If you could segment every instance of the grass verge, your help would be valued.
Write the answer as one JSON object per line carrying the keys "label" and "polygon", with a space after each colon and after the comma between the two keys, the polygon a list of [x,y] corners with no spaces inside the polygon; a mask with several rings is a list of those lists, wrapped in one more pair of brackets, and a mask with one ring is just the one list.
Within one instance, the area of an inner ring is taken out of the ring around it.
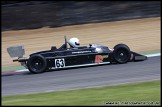
{"label": "grass verge", "polygon": [[[18,70],[25,69],[25,67],[21,66],[11,66],[9,67],[4,67],[2,68],[2,72],[13,70]],[[18,63],[18,62],[17,61],[17,63]]]}
{"label": "grass verge", "polygon": [[145,55],[150,54],[160,53],[162,51],[158,50],[152,50],[152,51],[140,52],[138,52]]}
{"label": "grass verge", "polygon": [[158,80],[154,81],[148,82],[134,83],[112,86],[108,86],[97,88],[91,88],[74,90],[60,91],[51,92],[34,94],[21,95],[7,96],[2,97],[2,105],[49,105],[107,105],[114,105],[115,103],[118,105],[128,105],[126,104],[133,105],[160,105],[160,81]]}

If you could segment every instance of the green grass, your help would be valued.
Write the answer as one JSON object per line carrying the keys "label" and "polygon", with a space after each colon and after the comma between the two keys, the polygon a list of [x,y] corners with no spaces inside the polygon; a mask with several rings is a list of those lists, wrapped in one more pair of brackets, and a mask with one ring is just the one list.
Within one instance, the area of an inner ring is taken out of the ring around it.
{"label": "green grass", "polygon": [[150,54],[160,53],[160,50],[152,50],[152,51],[140,52],[138,52],[145,55]]}
{"label": "green grass", "polygon": [[[1,68],[2,70],[2,72],[13,70],[21,70],[26,68],[22,66],[11,66],[9,67],[5,67]],[[19,63],[17,62],[12,62],[15,63]]]}
{"label": "green grass", "polygon": [[6,96],[2,97],[2,105],[97,105],[108,105],[105,103],[110,102],[135,102],[139,102],[143,101],[148,103],[150,104],[152,103],[160,105],[160,82],[158,79],[157,81],[145,82],[137,83],[133,83],[121,85],[112,86],[108,86],[97,88],[92,88],[73,90],[63,91],[59,91],[44,93],[34,94],[20,95],[10,96]]}

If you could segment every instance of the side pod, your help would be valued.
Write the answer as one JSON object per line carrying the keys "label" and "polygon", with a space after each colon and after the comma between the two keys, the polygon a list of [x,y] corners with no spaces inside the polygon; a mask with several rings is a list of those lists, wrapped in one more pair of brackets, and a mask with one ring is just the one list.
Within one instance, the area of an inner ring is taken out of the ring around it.
{"label": "side pod", "polygon": [[131,60],[136,61],[142,61],[147,60],[147,56],[134,52],[131,51],[131,54],[133,54],[133,59]]}

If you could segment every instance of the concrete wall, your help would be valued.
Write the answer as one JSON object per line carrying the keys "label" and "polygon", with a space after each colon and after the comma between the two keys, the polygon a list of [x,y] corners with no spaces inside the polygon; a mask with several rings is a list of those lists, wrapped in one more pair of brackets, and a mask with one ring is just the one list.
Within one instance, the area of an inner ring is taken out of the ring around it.
{"label": "concrete wall", "polygon": [[130,19],[138,18],[155,17],[159,17],[161,12],[160,7],[161,7],[160,2],[161,1],[56,1],[32,1],[28,2],[8,2],[2,2],[2,20],[1,18],[2,25],[1,30],[4,31],[9,30],[30,29],[40,28],[45,26],[54,27],[79,24],[90,23],[103,22]]}

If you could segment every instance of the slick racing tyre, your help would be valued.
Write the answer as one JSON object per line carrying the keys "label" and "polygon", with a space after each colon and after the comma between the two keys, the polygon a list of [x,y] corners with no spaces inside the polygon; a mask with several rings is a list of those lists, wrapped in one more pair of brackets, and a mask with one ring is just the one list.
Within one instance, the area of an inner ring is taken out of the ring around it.
{"label": "slick racing tyre", "polygon": [[29,70],[31,73],[36,73],[34,74],[39,73],[40,73],[44,72],[47,66],[47,62],[45,58],[41,55],[34,55],[30,57],[27,63],[27,66]]}
{"label": "slick racing tyre", "polygon": [[118,45],[114,46],[113,57],[115,61],[116,62],[122,64],[128,62],[130,58],[131,54],[130,50],[128,46],[124,44],[116,44]]}

